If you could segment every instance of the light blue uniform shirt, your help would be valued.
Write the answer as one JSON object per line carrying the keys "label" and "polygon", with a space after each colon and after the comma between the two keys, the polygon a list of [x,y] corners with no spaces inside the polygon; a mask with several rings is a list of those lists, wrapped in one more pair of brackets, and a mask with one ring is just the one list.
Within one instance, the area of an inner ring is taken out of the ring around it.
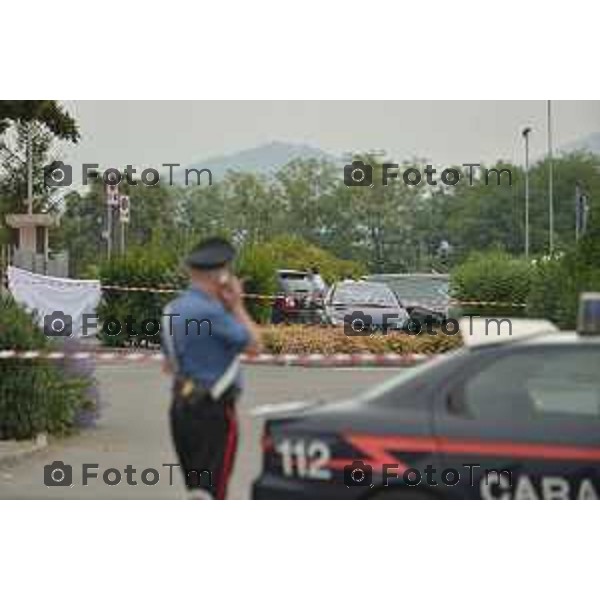
{"label": "light blue uniform shirt", "polygon": [[[201,383],[207,388],[211,388],[250,342],[250,335],[246,327],[237,321],[222,304],[198,288],[189,288],[164,308],[161,330],[162,343],[161,348],[166,357],[172,359],[171,353],[175,352],[175,361],[178,373]],[[238,371],[235,384],[241,388],[241,377]]]}

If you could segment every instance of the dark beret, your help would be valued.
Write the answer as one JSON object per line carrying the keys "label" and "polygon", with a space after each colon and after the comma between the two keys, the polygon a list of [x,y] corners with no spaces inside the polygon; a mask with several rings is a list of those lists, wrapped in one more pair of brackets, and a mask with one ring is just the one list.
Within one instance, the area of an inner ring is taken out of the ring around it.
{"label": "dark beret", "polygon": [[235,249],[229,242],[221,238],[210,238],[197,245],[186,258],[185,263],[188,267],[201,270],[208,270],[218,268],[224,266],[232,261],[235,256]]}

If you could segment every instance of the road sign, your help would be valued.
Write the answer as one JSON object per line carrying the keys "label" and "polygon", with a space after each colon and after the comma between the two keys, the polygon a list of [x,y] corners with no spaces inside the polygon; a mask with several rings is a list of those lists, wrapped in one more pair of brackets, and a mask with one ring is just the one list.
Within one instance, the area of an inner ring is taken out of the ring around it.
{"label": "road sign", "polygon": [[129,196],[123,195],[119,197],[120,219],[120,223],[129,223],[130,215],[130,201]]}

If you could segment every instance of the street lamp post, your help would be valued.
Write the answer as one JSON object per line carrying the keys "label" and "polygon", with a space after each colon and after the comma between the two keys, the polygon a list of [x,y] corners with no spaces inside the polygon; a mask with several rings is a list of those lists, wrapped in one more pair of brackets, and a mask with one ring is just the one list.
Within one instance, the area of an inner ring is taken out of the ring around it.
{"label": "street lamp post", "polygon": [[522,133],[525,145],[525,258],[528,259],[530,251],[530,227],[529,218],[530,214],[529,203],[529,135],[531,132],[531,127],[526,127]]}
{"label": "street lamp post", "polygon": [[112,201],[110,196],[110,192],[108,192],[108,185],[107,187],[107,244],[107,257],[109,261],[111,259],[112,251],[113,225],[113,207],[111,203]]}
{"label": "street lamp post", "polygon": [[552,256],[554,249],[554,214],[553,191],[553,166],[552,143],[552,126],[551,105],[551,101],[547,100],[547,131],[548,153],[548,191],[549,213],[549,252]]}
{"label": "street lamp post", "polygon": [[106,222],[107,228],[106,232],[107,248],[107,257],[109,261],[112,257],[114,228],[114,222],[113,215],[114,207],[118,205],[119,201],[119,192],[118,183],[105,183],[105,189],[106,207],[107,211]]}

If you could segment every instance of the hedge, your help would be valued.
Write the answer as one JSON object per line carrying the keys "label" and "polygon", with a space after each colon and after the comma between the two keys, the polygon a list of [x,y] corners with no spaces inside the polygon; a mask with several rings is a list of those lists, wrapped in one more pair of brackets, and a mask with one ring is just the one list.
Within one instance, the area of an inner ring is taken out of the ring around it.
{"label": "hedge", "polygon": [[527,298],[527,311],[529,316],[550,319],[560,327],[566,329],[572,329],[576,328],[579,303],[581,293],[588,291],[600,291],[600,234],[596,237],[591,235],[585,238],[574,248],[561,256],[549,257],[538,261],[535,265],[531,288]]}
{"label": "hedge", "polygon": [[[500,315],[505,316],[522,316],[526,313],[524,307],[513,306],[517,304],[525,304],[532,284],[533,268],[529,262],[499,250],[473,253],[467,260],[452,271],[450,284],[451,294],[456,301],[466,303],[453,310],[453,316],[466,315],[470,314],[484,316]],[[480,305],[474,304],[481,301]]]}
{"label": "hedge", "polygon": [[378,333],[366,336],[347,336],[342,327],[294,325],[277,325],[261,327],[262,339],[265,352],[275,354],[359,354],[363,353],[376,354],[396,353],[401,354],[418,353],[429,354],[440,353],[455,349],[462,345],[461,335],[446,335],[440,331],[435,334],[422,333],[416,336],[401,332]]}
{"label": "hedge", "polygon": [[[74,430],[83,417],[94,413],[96,409],[90,391],[94,383],[89,374],[75,368],[69,360],[58,363],[43,360],[3,359],[0,363],[0,439],[29,439],[42,432],[57,435],[65,435]],[[31,316],[15,303],[11,296],[1,296],[0,301],[0,349],[26,350],[55,349],[39,329]]]}
{"label": "hedge", "polygon": [[[236,271],[243,280],[245,293],[250,294],[270,296],[276,293],[276,266],[271,249],[262,244],[251,244],[242,249],[236,261]],[[272,301],[268,300],[256,299],[245,302],[253,318],[258,322],[270,322]]]}
{"label": "hedge", "polygon": [[[98,310],[99,323],[102,323],[112,318],[116,319],[124,326],[118,335],[111,335],[103,328],[98,333],[98,337],[105,346],[122,347],[127,345],[154,344],[160,343],[159,335],[144,335],[139,326],[142,320],[151,319],[160,321],[164,307],[176,294],[137,291],[135,292],[105,289]],[[124,256],[115,258],[102,264],[99,271],[102,286],[158,288],[181,290],[187,286],[187,277],[174,257],[170,254],[158,251],[147,252],[142,249],[135,249]],[[133,328],[137,335],[128,335],[124,323],[128,316],[134,318],[137,325]]]}

